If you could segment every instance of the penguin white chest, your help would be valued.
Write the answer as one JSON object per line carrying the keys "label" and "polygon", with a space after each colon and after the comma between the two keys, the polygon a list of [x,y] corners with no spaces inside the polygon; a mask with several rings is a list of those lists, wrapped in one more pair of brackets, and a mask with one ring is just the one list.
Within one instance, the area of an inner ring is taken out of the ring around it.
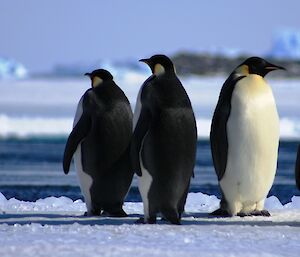
{"label": "penguin white chest", "polygon": [[[257,75],[250,75],[242,79],[235,85],[231,100],[231,110],[227,125],[228,149],[226,172],[220,182],[221,187],[225,195],[226,200],[231,204],[237,206],[235,212],[251,209],[257,209],[259,202],[263,203],[272,185],[275,176],[277,161],[279,138],[279,121],[275,101],[270,87],[262,77]],[[263,206],[258,207],[263,209]]]}
{"label": "penguin white chest", "polygon": [[[77,148],[74,154],[74,161],[77,175],[80,185],[81,190],[84,197],[87,209],[88,214],[90,214],[92,209],[92,207],[90,189],[92,185],[92,179],[83,169],[82,160],[81,147],[81,143],[80,143]],[[79,102],[77,108],[73,124],[74,128],[82,116],[83,110],[82,104],[83,100],[83,97],[82,97]]]}
{"label": "penguin white chest", "polygon": [[[148,193],[150,189],[153,180],[150,174],[143,164],[142,155],[143,144],[145,139],[147,135],[147,132],[143,139],[141,147],[139,154],[139,160],[141,168],[142,173],[142,177],[138,177],[138,187],[142,198],[144,210],[144,214],[145,222],[149,216],[149,204]],[[141,100],[142,86],[139,92],[136,103],[133,119],[133,130],[134,130],[136,126],[140,116],[142,107]]]}

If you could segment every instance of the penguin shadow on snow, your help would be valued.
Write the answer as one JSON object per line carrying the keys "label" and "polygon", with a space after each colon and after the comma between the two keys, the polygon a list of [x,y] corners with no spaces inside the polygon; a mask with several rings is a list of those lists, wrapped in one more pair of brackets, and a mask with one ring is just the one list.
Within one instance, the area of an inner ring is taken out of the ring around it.
{"label": "penguin shadow on snow", "polygon": [[70,225],[74,224],[87,225],[116,225],[131,224],[135,224],[136,220],[142,217],[142,215],[136,214],[132,214],[127,217],[121,218],[117,218],[102,216],[90,216],[88,217],[83,215],[69,214],[71,215],[65,214],[59,214],[37,213],[5,213],[0,216],[0,225],[3,224],[13,225],[17,224],[22,225],[31,224],[33,223],[43,225]]}
{"label": "penguin shadow on snow", "polygon": [[[245,217],[233,216],[235,217],[223,216],[225,217],[219,216],[220,217],[213,216],[209,213],[193,213],[191,212],[184,215],[182,221],[182,225],[215,225],[224,226],[228,225],[235,226],[259,226],[263,227],[274,226],[283,226],[300,227],[300,221],[273,221],[271,213],[271,217],[267,217],[259,216],[255,217],[253,216]],[[194,219],[196,220],[190,220],[190,218]]]}
{"label": "penguin shadow on snow", "polygon": [[[0,215],[0,224],[15,225],[39,224],[42,225],[70,225],[74,224],[87,225],[108,225],[117,226],[126,224],[129,225],[146,226],[142,224],[137,225],[135,221],[144,216],[139,214],[131,214],[123,218],[115,218],[102,216],[97,216],[87,217],[83,215],[53,214],[33,213],[7,213]],[[214,225],[221,226],[258,226],[262,227],[277,226],[283,226],[300,227],[300,221],[272,221],[272,217],[267,217],[259,220],[247,217],[219,217],[217,218],[212,216],[207,213],[186,213],[181,220],[181,226],[197,225],[202,226]],[[171,225],[170,223],[159,218],[158,217],[156,225],[162,226],[165,225]]]}

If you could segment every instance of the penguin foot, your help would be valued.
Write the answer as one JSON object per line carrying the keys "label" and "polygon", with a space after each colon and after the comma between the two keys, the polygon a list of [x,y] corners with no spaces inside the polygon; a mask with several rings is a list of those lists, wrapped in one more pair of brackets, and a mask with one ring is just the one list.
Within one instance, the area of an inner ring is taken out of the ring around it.
{"label": "penguin foot", "polygon": [[168,222],[174,225],[181,225],[180,218],[171,216],[167,217],[162,216],[164,217],[160,218],[162,219],[160,220]]}
{"label": "penguin foot", "polygon": [[166,222],[170,222],[172,224],[177,225],[181,225],[180,218],[175,220],[174,218],[173,222],[164,217],[161,217],[161,221]]}
{"label": "penguin foot", "polygon": [[85,217],[99,216],[100,214],[101,213],[97,214],[92,212],[87,211],[82,215]]}
{"label": "penguin foot", "polygon": [[236,215],[242,217],[251,216],[262,216],[269,217],[271,216],[269,212],[266,210],[255,210],[248,213],[242,212],[240,212]]}
{"label": "penguin foot", "polygon": [[250,213],[240,212],[236,214],[238,215],[236,216],[243,217],[252,216],[251,213],[250,211]]}
{"label": "penguin foot", "polygon": [[156,224],[156,217],[150,218],[147,219],[147,222],[145,222],[144,217],[139,218],[136,222],[135,220],[135,224]]}
{"label": "penguin foot", "polygon": [[264,210],[261,211],[262,216],[270,217],[272,215],[268,212],[270,211]]}
{"label": "penguin foot", "polygon": [[122,209],[121,210],[115,211],[114,212],[104,211],[101,213],[101,216],[110,217],[128,217],[127,213]]}
{"label": "penguin foot", "polygon": [[156,217],[149,217],[147,220],[147,224],[156,224]]}
{"label": "penguin foot", "polygon": [[100,211],[88,211],[84,213],[84,215],[85,217],[98,216],[100,215]]}
{"label": "penguin foot", "polygon": [[133,223],[135,224],[146,224],[143,217],[140,218]]}
{"label": "penguin foot", "polygon": [[209,215],[213,216],[226,217],[230,216],[228,212],[229,211],[227,211],[223,209],[220,208],[216,210],[209,214]]}
{"label": "penguin foot", "polygon": [[174,220],[170,221],[173,225],[181,225],[181,223],[180,219],[176,219],[178,220]]}
{"label": "penguin foot", "polygon": [[259,210],[261,211],[256,210],[250,213],[252,214],[250,215],[255,216],[261,216],[270,217],[271,216],[269,212],[266,210]]}

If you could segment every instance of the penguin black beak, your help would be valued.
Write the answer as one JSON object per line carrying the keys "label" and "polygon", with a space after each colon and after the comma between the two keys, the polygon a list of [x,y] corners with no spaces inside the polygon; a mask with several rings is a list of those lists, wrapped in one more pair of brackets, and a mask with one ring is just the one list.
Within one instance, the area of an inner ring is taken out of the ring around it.
{"label": "penguin black beak", "polygon": [[84,76],[88,76],[91,77],[91,73],[85,73]]}
{"label": "penguin black beak", "polygon": [[270,63],[268,63],[265,68],[265,70],[271,71],[276,70],[286,70],[284,67],[275,65]]}
{"label": "penguin black beak", "polygon": [[149,64],[149,59],[140,59],[139,62],[143,62],[147,64]]}

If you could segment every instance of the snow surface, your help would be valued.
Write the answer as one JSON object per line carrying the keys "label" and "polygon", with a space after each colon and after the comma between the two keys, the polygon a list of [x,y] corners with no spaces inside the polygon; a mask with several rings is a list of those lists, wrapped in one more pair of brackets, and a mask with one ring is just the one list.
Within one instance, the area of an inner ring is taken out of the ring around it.
{"label": "snow surface", "polygon": [[[14,136],[18,137],[39,136],[67,136],[70,132],[72,128],[72,123],[77,104],[81,96],[90,85],[90,81],[87,77],[82,79],[36,79],[5,81],[0,81],[1,94],[0,99],[0,137],[5,137]],[[225,79],[224,77],[203,77],[192,76],[181,78],[186,90],[189,95],[197,118],[198,136],[202,138],[208,138],[210,129],[211,118],[219,96],[220,89]],[[280,117],[280,124],[281,138],[290,139],[300,138],[300,117],[299,113],[300,105],[299,97],[300,93],[299,80],[295,79],[270,79],[269,81],[274,93]],[[115,77],[115,81],[124,91],[128,97],[133,107],[134,107],[139,88],[149,74],[141,72],[126,71]]]}
{"label": "snow surface", "polygon": [[0,192],[0,209],[5,212],[0,217],[0,256],[91,256],[168,256],[172,257],[183,256],[299,256],[300,246],[300,197],[294,196],[291,202],[283,206],[275,196],[269,197],[266,202],[266,208],[270,210],[272,217],[250,217],[216,218],[208,216],[208,212],[210,212],[218,207],[219,201],[215,196],[211,196],[200,193],[189,193],[186,208],[186,214],[183,218],[182,226],[170,225],[160,221],[155,225],[139,225],[133,224],[142,213],[142,203],[125,203],[125,209],[130,217],[120,219],[101,217],[82,217],[86,205],[80,200],[74,201],[65,197],[51,197],[33,202],[24,202],[14,199],[7,200]]}

